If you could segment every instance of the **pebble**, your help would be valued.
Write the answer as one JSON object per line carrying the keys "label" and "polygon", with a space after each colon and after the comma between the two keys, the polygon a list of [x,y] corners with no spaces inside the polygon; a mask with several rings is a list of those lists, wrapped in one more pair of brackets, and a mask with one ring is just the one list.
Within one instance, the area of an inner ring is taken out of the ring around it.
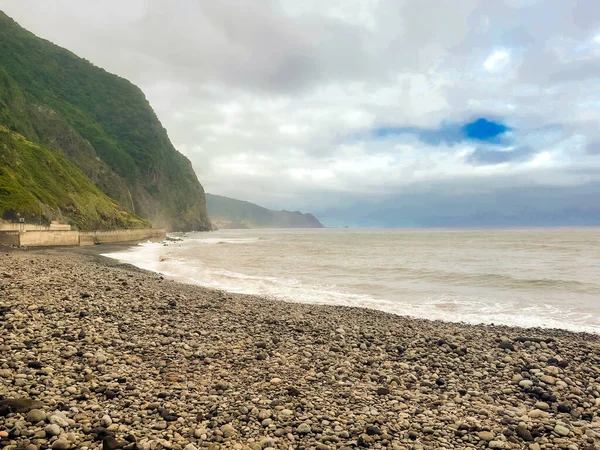
{"label": "pebble", "polygon": [[68,440],[64,439],[59,439],[55,441],[52,444],[51,448],[55,450],[66,450],[70,449],[72,444]]}
{"label": "pebble", "polygon": [[104,438],[102,442],[102,450],[116,450],[122,447],[122,443],[119,442],[114,436],[110,435]]}
{"label": "pebble", "polygon": [[600,342],[597,336],[554,330],[528,329],[435,322],[352,308],[289,303],[182,284],[108,260],[79,253],[29,250],[0,256],[0,274],[10,271],[12,278],[0,278],[0,413],[0,448],[10,450],[69,449],[104,450],[219,450],[294,449],[331,450],[359,448],[403,450],[468,449],[485,448],[543,450],[589,450],[600,441],[598,422],[600,403]]}
{"label": "pebble", "polygon": [[528,416],[534,419],[549,417],[549,413],[546,412],[538,409],[532,409],[528,414]]}
{"label": "pebble", "polygon": [[309,424],[303,423],[298,426],[296,431],[297,431],[298,434],[307,434],[311,432],[311,427]]}
{"label": "pebble", "polygon": [[531,388],[534,384],[533,381],[526,379],[519,381],[519,386],[525,389]]}
{"label": "pebble", "polygon": [[100,422],[101,426],[105,427],[106,428],[110,427],[111,424],[112,426],[112,419],[109,415],[105,415],[101,418]]}
{"label": "pebble", "polygon": [[270,448],[274,448],[276,444],[274,439],[269,437],[264,437],[266,438],[261,439],[259,443],[260,447],[260,448],[265,449]]}
{"label": "pebble", "polygon": [[46,413],[43,411],[39,409],[33,409],[27,413],[26,419],[28,422],[35,423],[41,422],[46,420]]}
{"label": "pebble", "polygon": [[494,439],[495,435],[495,434],[489,431],[482,431],[478,433],[479,438],[484,441],[491,441]]}
{"label": "pebble", "polygon": [[166,429],[168,425],[166,421],[159,421],[154,424],[153,428],[157,430],[162,430]]}
{"label": "pebble", "polygon": [[202,439],[204,434],[206,434],[206,430],[202,429],[195,429],[193,433],[193,434],[196,439]]}
{"label": "pebble", "polygon": [[516,432],[519,437],[524,441],[528,442],[533,441],[533,438],[530,432],[525,424],[519,424],[516,429]]}
{"label": "pebble", "polygon": [[44,429],[46,435],[51,437],[60,435],[61,431],[61,427],[59,425],[55,424],[48,424]]}
{"label": "pebble", "polygon": [[48,422],[52,424],[56,424],[64,428],[69,426],[69,422],[67,421],[66,417],[63,413],[59,411],[54,411],[56,412],[51,413],[48,418]]}
{"label": "pebble", "polygon": [[225,438],[229,438],[235,435],[236,433],[236,431],[234,427],[230,424],[226,424],[222,426],[220,430]]}
{"label": "pebble", "polygon": [[556,384],[557,379],[553,377],[548,375],[544,375],[540,377],[540,381],[544,382],[544,383],[552,385]]}

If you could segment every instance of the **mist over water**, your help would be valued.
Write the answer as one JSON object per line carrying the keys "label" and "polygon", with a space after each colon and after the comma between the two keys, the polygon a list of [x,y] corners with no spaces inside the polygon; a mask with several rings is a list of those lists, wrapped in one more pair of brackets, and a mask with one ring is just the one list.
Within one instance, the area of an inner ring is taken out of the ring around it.
{"label": "mist over water", "polygon": [[124,251],[104,255],[184,281],[240,293],[256,294],[289,301],[367,307],[393,313],[437,320],[474,323],[491,323],[531,327],[538,326],[600,333],[600,229],[566,229],[490,230],[367,230],[345,229],[294,230],[224,230],[216,232],[179,235],[183,240],[165,245],[158,243],[144,243]]}

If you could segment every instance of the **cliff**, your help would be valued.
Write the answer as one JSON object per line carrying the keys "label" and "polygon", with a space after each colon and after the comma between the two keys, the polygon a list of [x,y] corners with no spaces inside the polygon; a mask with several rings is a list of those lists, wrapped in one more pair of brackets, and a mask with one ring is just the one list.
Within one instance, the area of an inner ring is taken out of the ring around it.
{"label": "cliff", "polygon": [[306,213],[287,211],[274,211],[249,202],[239,200],[217,195],[206,194],[207,207],[209,215],[214,224],[219,228],[322,228],[324,227],[314,215]]}
{"label": "cliff", "polygon": [[188,160],[174,148],[160,122],[140,89],[126,80],[109,73],[72,53],[34,35],[21,27],[0,11],[0,124],[22,135],[28,140],[68,159],[82,171],[95,186],[129,211],[152,221],[154,226],[177,230],[209,230],[210,224],[206,211],[204,192]]}
{"label": "cliff", "polygon": [[81,230],[96,230],[122,228],[142,228],[151,226],[147,221],[139,218],[127,211],[103,193],[72,163],[67,158],[29,141],[19,134],[11,132],[6,127],[0,126],[0,219],[16,220],[19,212],[31,223],[47,223],[52,220],[58,220],[70,223]]}

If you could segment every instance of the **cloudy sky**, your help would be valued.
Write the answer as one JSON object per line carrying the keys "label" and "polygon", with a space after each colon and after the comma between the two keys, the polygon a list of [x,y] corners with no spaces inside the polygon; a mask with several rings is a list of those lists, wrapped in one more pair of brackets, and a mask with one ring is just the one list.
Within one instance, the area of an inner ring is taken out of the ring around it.
{"label": "cloudy sky", "polygon": [[28,29],[141,86],[178,149],[190,158],[206,191],[252,201],[271,207],[314,211],[329,225],[520,225],[600,223],[600,2],[592,0],[331,0],[181,0],[169,2],[161,0],[0,0],[0,8]]}

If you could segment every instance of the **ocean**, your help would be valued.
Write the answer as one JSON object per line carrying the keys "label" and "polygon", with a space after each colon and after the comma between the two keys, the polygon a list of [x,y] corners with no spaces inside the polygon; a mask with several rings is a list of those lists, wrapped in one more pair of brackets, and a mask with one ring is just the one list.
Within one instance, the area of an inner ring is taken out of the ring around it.
{"label": "ocean", "polygon": [[565,228],[556,229],[481,230],[383,229],[222,230],[209,233],[173,234],[169,236],[182,240],[162,243],[143,243],[104,255],[182,281],[239,293],[255,294],[287,301],[365,307],[402,315],[445,321],[553,328],[600,333],[600,228]]}

